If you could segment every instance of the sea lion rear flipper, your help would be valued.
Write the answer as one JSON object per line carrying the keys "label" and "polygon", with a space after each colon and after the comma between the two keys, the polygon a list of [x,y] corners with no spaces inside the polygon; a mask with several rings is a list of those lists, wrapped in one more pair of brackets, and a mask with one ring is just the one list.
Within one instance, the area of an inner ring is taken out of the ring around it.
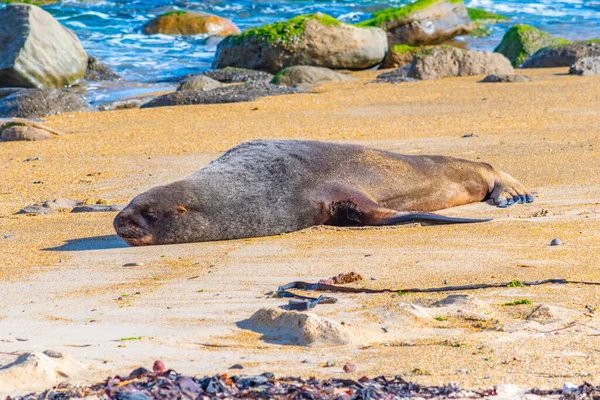
{"label": "sea lion rear flipper", "polygon": [[412,223],[423,223],[435,225],[448,224],[456,224],[473,223],[488,222],[492,220],[491,218],[485,219],[457,218],[428,213],[397,212],[396,215],[390,218],[382,219],[374,221],[373,225],[380,225],[378,226]]}
{"label": "sea lion rear flipper", "polygon": [[390,209],[381,206],[373,199],[365,193],[354,189],[338,188],[328,190],[329,197],[325,202],[325,207],[327,211],[327,216],[325,224],[341,226],[376,226],[395,225],[412,223],[441,224],[454,224],[488,222],[492,219],[476,219],[448,217],[440,215],[428,213],[410,212],[403,212]]}

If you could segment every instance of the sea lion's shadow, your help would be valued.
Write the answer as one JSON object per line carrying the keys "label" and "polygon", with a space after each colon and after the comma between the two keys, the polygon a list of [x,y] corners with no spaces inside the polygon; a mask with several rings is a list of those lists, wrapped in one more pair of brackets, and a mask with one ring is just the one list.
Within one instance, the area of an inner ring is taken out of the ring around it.
{"label": "sea lion's shadow", "polygon": [[59,246],[42,249],[46,251],[78,251],[97,250],[101,250],[130,247],[117,235],[104,235],[102,236],[96,236],[92,237],[68,240],[65,244]]}

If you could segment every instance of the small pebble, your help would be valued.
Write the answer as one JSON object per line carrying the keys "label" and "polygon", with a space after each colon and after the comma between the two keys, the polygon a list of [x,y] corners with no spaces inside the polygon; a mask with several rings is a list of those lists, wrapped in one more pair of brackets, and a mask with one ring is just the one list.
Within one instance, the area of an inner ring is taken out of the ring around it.
{"label": "small pebble", "polygon": [[570,382],[563,383],[562,394],[574,394],[578,389],[578,387],[574,384]]}
{"label": "small pebble", "polygon": [[325,365],[327,367],[334,367],[335,365],[335,363],[331,361],[327,361]]}
{"label": "small pebble", "polygon": [[11,234],[6,234],[8,235],[4,235],[3,238],[5,239],[9,239],[13,238],[13,235]]}
{"label": "small pebble", "polygon": [[231,369],[244,369],[244,366],[240,364],[235,364],[228,368]]}
{"label": "small pebble", "polygon": [[448,284],[448,280],[444,280],[443,282],[444,284]]}
{"label": "small pebble", "polygon": [[387,326],[381,327],[381,329],[386,333],[388,333],[389,329]]}
{"label": "small pebble", "polygon": [[357,366],[354,364],[352,363],[348,363],[343,366],[343,368],[344,372],[348,373],[352,373],[356,371],[357,370]]}
{"label": "small pebble", "polygon": [[35,158],[28,158],[23,161],[25,162],[39,161],[42,159],[38,157],[33,157]]}
{"label": "small pebble", "polygon": [[153,365],[153,372],[156,374],[160,374],[165,372],[166,370],[165,366],[163,362],[159,360],[156,360]]}
{"label": "small pebble", "polygon": [[144,264],[140,262],[133,262],[129,263],[123,264],[123,267],[128,267],[143,266]]}
{"label": "small pebble", "polygon": [[562,245],[562,241],[558,238],[556,238],[552,240],[550,244],[552,246],[558,246]]}

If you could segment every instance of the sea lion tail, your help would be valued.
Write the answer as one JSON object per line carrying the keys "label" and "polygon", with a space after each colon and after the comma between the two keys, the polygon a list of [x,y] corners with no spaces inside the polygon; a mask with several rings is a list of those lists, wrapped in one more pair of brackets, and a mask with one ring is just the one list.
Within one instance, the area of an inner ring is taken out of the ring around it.
{"label": "sea lion tail", "polygon": [[399,215],[390,218],[382,225],[389,225],[413,223],[424,223],[434,225],[455,224],[478,223],[491,221],[491,218],[482,219],[462,218],[449,217],[430,213],[399,213]]}

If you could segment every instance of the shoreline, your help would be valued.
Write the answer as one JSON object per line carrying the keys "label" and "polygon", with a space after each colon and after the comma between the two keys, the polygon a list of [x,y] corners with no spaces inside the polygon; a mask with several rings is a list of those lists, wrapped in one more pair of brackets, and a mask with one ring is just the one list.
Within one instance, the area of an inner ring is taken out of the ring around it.
{"label": "shoreline", "polygon": [[[600,356],[596,345],[600,319],[584,307],[600,307],[598,289],[583,286],[495,289],[474,293],[473,312],[485,315],[486,324],[477,324],[431,306],[448,296],[423,294],[395,297],[388,295],[343,295],[335,305],[321,305],[313,312],[364,336],[345,346],[299,346],[269,341],[260,334],[236,326],[262,307],[277,308],[286,302],[266,294],[282,284],[296,280],[314,281],[354,270],[364,275],[367,287],[420,287],[500,281],[560,278],[599,281],[597,233],[600,226],[600,181],[596,170],[600,159],[600,77],[566,76],[567,68],[516,71],[534,78],[530,83],[482,84],[480,76],[398,84],[365,84],[383,71],[352,72],[359,81],[327,84],[303,94],[264,98],[248,103],[170,107],[81,114],[74,113],[48,118],[43,123],[68,134],[48,141],[1,143],[0,168],[4,184],[0,192],[0,251],[5,257],[0,272],[5,300],[0,309],[0,366],[14,361],[14,352],[56,350],[88,365],[83,382],[93,382],[161,359],[181,373],[213,374],[241,362],[249,375],[271,370],[279,376],[347,377],[341,368],[323,368],[328,360],[340,366],[351,360],[358,368],[354,377],[399,374],[426,386],[455,381],[468,388],[485,388],[504,383],[549,388],[600,380]],[[488,162],[518,179],[537,192],[534,204],[502,210],[480,203],[442,211],[445,215],[495,218],[490,224],[434,227],[406,226],[386,230],[314,229],[273,237],[221,242],[135,248],[126,247],[114,234],[111,223],[115,213],[15,215],[18,210],[35,202],[57,198],[104,199],[111,204],[126,204],[136,193],[190,174],[235,144],[256,138],[312,139],[358,143],[407,154],[441,154]],[[548,322],[526,320],[540,304],[550,306]],[[530,298],[532,306],[502,307],[505,302]],[[555,236],[564,241],[561,247],[548,246]],[[417,368],[429,374],[409,375]],[[465,346],[444,346],[445,340]],[[122,267],[133,262],[144,264],[136,267]]]}

